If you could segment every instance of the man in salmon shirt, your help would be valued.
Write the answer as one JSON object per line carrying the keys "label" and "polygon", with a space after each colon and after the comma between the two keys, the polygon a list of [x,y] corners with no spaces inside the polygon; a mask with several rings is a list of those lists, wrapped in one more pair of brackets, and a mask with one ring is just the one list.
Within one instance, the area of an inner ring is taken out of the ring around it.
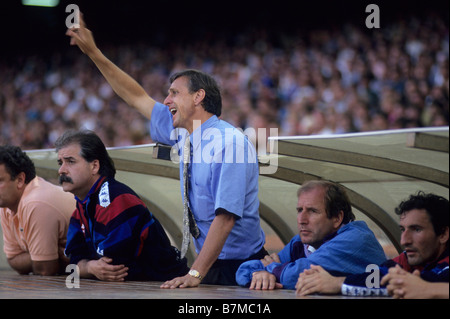
{"label": "man in salmon shirt", "polygon": [[20,274],[52,275],[63,274],[68,263],[68,259],[63,254],[70,217],[75,209],[75,200],[73,195],[64,192],[62,188],[51,183],[36,175],[34,163],[18,146],[0,146],[0,210],[1,226],[3,231],[4,249],[9,265]]}

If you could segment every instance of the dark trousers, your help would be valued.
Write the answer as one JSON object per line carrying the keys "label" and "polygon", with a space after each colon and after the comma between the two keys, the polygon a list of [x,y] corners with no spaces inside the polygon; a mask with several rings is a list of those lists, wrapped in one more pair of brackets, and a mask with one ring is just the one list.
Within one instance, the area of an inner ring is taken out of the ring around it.
{"label": "dark trousers", "polygon": [[213,265],[205,277],[202,281],[202,284],[225,285],[237,286],[235,278],[236,271],[243,262],[251,260],[259,259],[263,259],[268,253],[263,246],[263,248],[255,254],[244,260],[222,260],[218,259]]}

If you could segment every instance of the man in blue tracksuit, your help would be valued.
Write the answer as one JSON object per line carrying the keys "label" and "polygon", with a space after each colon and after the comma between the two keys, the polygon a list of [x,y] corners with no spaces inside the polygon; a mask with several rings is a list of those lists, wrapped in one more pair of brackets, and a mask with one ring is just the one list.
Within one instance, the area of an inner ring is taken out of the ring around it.
{"label": "man in blue tracksuit", "polygon": [[76,209],[71,218],[68,230],[65,253],[70,259],[70,263],[78,265],[80,278],[95,278],[107,281],[142,280],[164,281],[185,274],[188,270],[186,258],[181,258],[178,250],[172,246],[163,228],[136,193],[131,188],[115,179],[115,167],[102,141],[93,131],[67,131],[56,141],[55,145],[58,157],[60,180],[63,190],[74,194],[77,202]]}
{"label": "man in blue tracksuit", "polygon": [[306,183],[299,189],[298,194],[297,220],[299,232],[279,253],[268,256],[264,259],[245,262],[241,265],[236,274],[236,281],[243,286],[250,286],[250,289],[270,289],[281,288],[294,289],[300,273],[314,265],[319,265],[333,274],[350,274],[364,272],[368,264],[379,264],[386,260],[383,250],[373,233],[363,221],[355,221],[348,198],[345,192],[339,185],[325,181],[311,181]]}
{"label": "man in blue tracksuit", "polygon": [[332,276],[319,266],[314,266],[300,275],[297,285],[297,294],[304,295],[316,293],[339,294],[354,296],[386,296],[391,295],[395,298],[418,298],[422,299],[435,298],[441,298],[448,299],[449,293],[449,251],[448,247],[449,231],[449,202],[446,198],[430,193],[418,192],[400,203],[395,211],[400,217],[399,225],[402,232],[400,242],[404,249],[400,255],[373,268],[378,273],[375,277],[372,271],[344,276]]}

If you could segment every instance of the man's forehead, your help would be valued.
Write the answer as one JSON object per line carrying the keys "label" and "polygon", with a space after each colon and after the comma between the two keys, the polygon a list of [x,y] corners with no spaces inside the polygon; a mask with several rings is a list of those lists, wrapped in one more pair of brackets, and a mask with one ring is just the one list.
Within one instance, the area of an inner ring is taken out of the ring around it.
{"label": "man's forehead", "polygon": [[325,192],[326,192],[325,188],[318,186],[313,188],[302,191],[299,195],[298,200],[300,201],[305,199],[308,198],[308,199],[313,198],[316,200],[324,201],[325,197]]}
{"label": "man's forehead", "polygon": [[400,224],[405,226],[410,225],[420,225],[424,226],[431,223],[429,216],[426,210],[424,209],[412,209],[401,214],[400,217]]}
{"label": "man's forehead", "polygon": [[0,163],[0,173],[8,173],[8,175],[10,174],[7,172],[6,165],[2,163]]}
{"label": "man's forehead", "polygon": [[65,146],[58,150],[58,158],[67,158],[74,157],[72,158],[79,157],[80,157],[80,147],[77,143],[73,143],[66,146]]}
{"label": "man's forehead", "polygon": [[176,79],[171,83],[170,88],[179,88],[177,89],[186,88],[187,90],[188,86],[188,78],[185,76],[181,76]]}

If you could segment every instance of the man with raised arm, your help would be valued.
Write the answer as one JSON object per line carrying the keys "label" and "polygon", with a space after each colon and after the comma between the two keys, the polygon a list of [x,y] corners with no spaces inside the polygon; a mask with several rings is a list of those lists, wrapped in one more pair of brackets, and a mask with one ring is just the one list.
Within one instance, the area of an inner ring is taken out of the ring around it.
{"label": "man with raised arm", "polygon": [[[138,83],[103,55],[96,45],[91,32],[86,27],[82,18],[80,28],[67,30],[67,35],[71,37],[71,45],[77,45],[93,61],[117,94],[127,103],[151,120],[151,135],[153,140],[182,148],[180,166],[180,182],[185,208],[184,225],[188,225],[193,237],[198,256],[187,274],[164,283],[160,288],[197,287],[201,282],[212,284],[236,285],[235,272],[243,261],[263,258],[267,254],[264,248],[265,236],[260,224],[258,190],[258,165],[255,148],[241,132],[228,123],[219,119],[222,105],[220,90],[216,82],[211,76],[197,70],[185,70],[171,76],[168,95],[163,104],[152,99]],[[183,243],[182,254],[187,248]]]}

